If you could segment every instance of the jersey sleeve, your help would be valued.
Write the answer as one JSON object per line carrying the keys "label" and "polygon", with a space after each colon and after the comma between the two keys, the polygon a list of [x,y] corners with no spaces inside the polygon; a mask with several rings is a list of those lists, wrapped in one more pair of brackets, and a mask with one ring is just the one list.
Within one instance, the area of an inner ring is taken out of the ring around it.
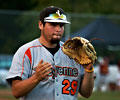
{"label": "jersey sleeve", "polygon": [[30,67],[31,65],[30,60],[28,55],[30,55],[30,49],[26,50],[22,48],[18,49],[18,50],[13,57],[13,58],[10,70],[9,71],[6,79],[9,85],[10,84],[11,86],[11,80],[17,77],[21,78],[23,80],[27,79],[29,77],[31,68]]}

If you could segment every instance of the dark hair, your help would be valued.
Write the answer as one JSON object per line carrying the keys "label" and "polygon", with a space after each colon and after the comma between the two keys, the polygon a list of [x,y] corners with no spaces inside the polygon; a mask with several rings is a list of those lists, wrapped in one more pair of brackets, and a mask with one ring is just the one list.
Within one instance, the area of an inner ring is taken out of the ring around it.
{"label": "dark hair", "polygon": [[58,7],[52,6],[48,7],[47,7],[42,10],[41,10],[40,14],[39,19],[43,24],[45,24],[44,19],[44,18],[49,16],[49,14],[57,13],[55,12],[58,10],[60,10],[60,14],[65,14],[64,10]]}

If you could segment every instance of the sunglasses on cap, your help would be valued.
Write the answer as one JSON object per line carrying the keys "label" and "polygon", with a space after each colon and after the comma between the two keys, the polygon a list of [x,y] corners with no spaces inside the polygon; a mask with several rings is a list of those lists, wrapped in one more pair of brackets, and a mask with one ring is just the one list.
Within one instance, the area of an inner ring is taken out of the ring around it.
{"label": "sunglasses on cap", "polygon": [[44,18],[44,22],[52,22],[65,23],[71,23],[67,21],[66,15],[62,14],[59,13],[59,9],[56,13],[52,14],[51,14],[47,17]]}
{"label": "sunglasses on cap", "polygon": [[[53,19],[59,19],[66,20],[66,16],[63,14],[59,15],[55,13],[56,14],[50,14],[48,18]],[[46,17],[45,19],[47,19]]]}

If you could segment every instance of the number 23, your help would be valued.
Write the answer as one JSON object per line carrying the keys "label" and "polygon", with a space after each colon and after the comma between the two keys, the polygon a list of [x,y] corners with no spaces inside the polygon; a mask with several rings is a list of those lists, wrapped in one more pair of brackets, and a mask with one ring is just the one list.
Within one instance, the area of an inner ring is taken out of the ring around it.
{"label": "number 23", "polygon": [[[64,87],[62,89],[62,93],[64,94],[68,94],[68,96],[71,92],[71,95],[75,95],[77,89],[78,83],[76,80],[74,80],[70,83],[71,82],[67,79],[65,79],[64,81],[63,79],[62,85],[64,85]],[[71,87],[70,91],[68,88],[70,88]]]}

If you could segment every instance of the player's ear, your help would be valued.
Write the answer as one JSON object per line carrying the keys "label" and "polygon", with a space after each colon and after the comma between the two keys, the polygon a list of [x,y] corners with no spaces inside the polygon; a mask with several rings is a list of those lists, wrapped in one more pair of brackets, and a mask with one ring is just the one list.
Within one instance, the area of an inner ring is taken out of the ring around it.
{"label": "player's ear", "polygon": [[38,23],[38,26],[40,30],[43,29],[43,24],[40,20]]}

